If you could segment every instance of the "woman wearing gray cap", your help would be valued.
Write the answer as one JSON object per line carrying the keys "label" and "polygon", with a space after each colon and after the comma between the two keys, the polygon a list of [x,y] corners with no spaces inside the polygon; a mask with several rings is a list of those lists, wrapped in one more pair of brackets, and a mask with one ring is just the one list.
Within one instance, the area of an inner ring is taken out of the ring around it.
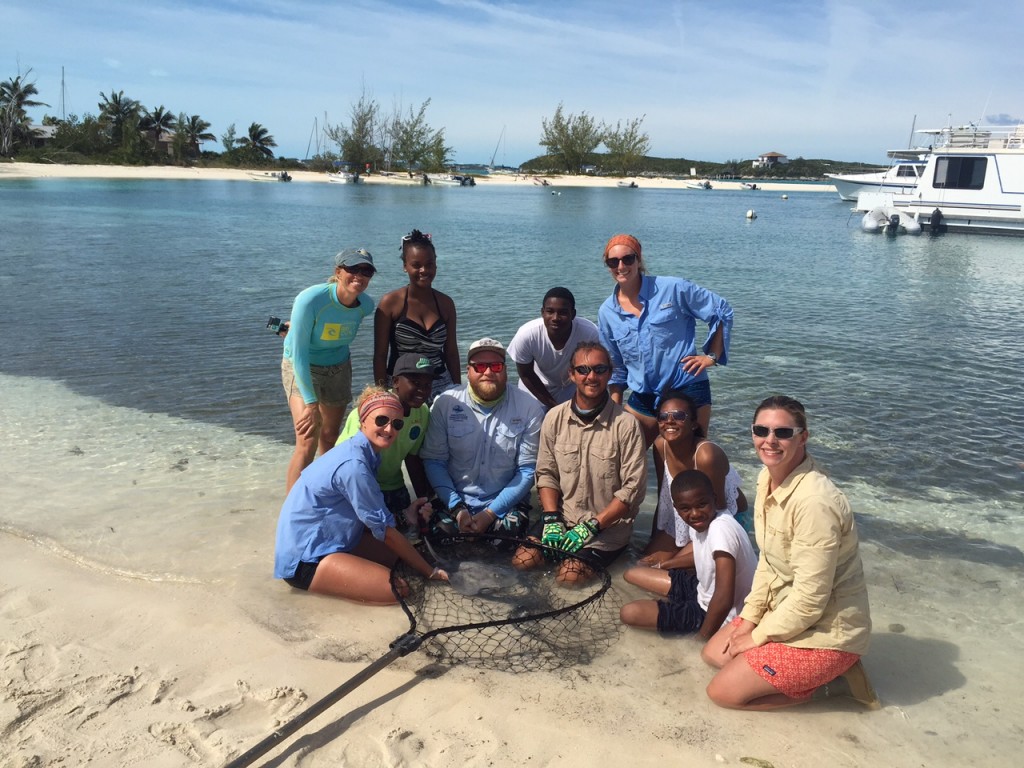
{"label": "woman wearing gray cap", "polygon": [[304,468],[312,462],[318,447],[323,454],[337,442],[344,413],[352,398],[351,391],[352,374],[349,348],[363,319],[374,311],[374,301],[363,294],[375,272],[372,256],[365,248],[345,249],[336,255],[334,273],[327,281],[304,290],[295,299],[284,344],[282,379],[294,423],[296,444],[286,475],[286,490],[290,490]]}

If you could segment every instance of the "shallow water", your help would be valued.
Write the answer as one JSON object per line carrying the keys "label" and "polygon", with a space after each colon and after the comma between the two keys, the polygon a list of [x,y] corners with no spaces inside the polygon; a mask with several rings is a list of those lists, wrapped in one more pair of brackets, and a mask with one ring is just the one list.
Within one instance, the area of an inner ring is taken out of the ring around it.
{"label": "shallow water", "polygon": [[[889,239],[861,233],[844,204],[826,194],[668,190],[494,188],[431,188],[196,181],[44,181],[0,182],[0,292],[8,326],[0,341],[1,412],[6,473],[0,524],[118,568],[177,578],[210,578],[237,549],[269,551],[292,429],[279,381],[280,340],[262,327],[270,314],[287,317],[294,294],[328,275],[333,252],[355,244],[370,248],[380,270],[368,292],[375,297],[404,283],[398,256],[399,237],[413,227],[432,232],[440,254],[437,288],[451,294],[458,308],[460,349],[486,333],[508,342],[517,327],[537,314],[542,293],[555,284],[573,289],[581,314],[594,318],[612,283],[598,261],[604,240],[618,230],[638,233],[652,273],[684,275],[730,299],[737,315],[729,366],[713,371],[713,438],[724,446],[751,490],[757,470],[746,427],[755,404],[769,393],[784,392],[804,401],[811,421],[811,449],[851,498],[865,537],[920,558],[946,557],[1020,568],[1024,479],[1024,401],[1020,389],[1024,343],[1024,244],[1015,239],[956,236]],[[367,323],[353,346],[356,384],[370,380],[371,326]]]}

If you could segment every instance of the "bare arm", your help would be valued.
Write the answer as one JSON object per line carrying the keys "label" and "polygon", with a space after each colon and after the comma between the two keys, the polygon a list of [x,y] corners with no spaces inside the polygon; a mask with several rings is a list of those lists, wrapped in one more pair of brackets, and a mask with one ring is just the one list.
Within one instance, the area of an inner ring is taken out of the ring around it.
{"label": "bare arm", "polygon": [[385,535],[384,544],[397,556],[412,567],[425,578],[429,579],[438,574],[443,574],[446,581],[447,577],[444,572],[431,566],[413,546],[405,536],[400,533],[393,527],[387,527]]}
{"label": "bare arm", "polygon": [[734,601],[735,583],[735,560],[729,553],[717,550],[714,554],[715,566],[715,588],[709,603],[705,618],[699,631],[700,636],[705,640],[709,640],[722,625],[729,613]]}
{"label": "bare arm", "polygon": [[557,405],[554,399],[536,373],[533,363],[517,363],[517,372],[520,380],[540,403],[549,409]]}
{"label": "bare arm", "polygon": [[695,456],[695,468],[705,474],[711,481],[715,497],[716,509],[724,509],[727,505],[725,489],[725,478],[729,471],[729,461],[722,449],[710,442],[704,442],[699,447]]}
{"label": "bare arm", "polygon": [[446,305],[447,314],[445,319],[447,331],[447,336],[445,346],[445,363],[454,384],[461,384],[461,359],[458,348],[457,339],[457,313],[453,300],[445,294],[439,294],[443,297],[442,302]]}
{"label": "bare arm", "polygon": [[394,318],[392,314],[392,293],[387,293],[381,299],[374,314],[374,338],[373,371],[374,381],[379,385],[385,385],[387,377],[387,363],[389,352],[391,332],[394,322]]}
{"label": "bare arm", "polygon": [[434,493],[426,474],[422,459],[417,454],[408,454],[405,458],[404,463],[415,493],[416,497],[429,497]]}

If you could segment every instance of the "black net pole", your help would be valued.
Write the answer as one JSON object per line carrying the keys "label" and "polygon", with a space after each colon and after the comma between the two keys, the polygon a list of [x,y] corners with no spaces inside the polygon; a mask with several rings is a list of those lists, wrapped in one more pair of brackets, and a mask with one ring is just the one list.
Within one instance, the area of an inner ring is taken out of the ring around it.
{"label": "black net pole", "polygon": [[243,768],[251,764],[332,706],[345,696],[392,663],[397,659],[410,653],[418,648],[422,640],[415,635],[407,634],[397,639],[386,654],[315,703],[243,754],[226,764],[225,768]]}

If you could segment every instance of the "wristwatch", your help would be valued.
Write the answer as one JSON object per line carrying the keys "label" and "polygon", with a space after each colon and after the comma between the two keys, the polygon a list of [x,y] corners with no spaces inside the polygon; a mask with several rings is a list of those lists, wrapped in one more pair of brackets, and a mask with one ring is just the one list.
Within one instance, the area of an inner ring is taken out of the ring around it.
{"label": "wristwatch", "polygon": [[713,352],[707,352],[706,355],[707,356],[713,360],[712,365],[717,365],[718,363],[718,355]]}

